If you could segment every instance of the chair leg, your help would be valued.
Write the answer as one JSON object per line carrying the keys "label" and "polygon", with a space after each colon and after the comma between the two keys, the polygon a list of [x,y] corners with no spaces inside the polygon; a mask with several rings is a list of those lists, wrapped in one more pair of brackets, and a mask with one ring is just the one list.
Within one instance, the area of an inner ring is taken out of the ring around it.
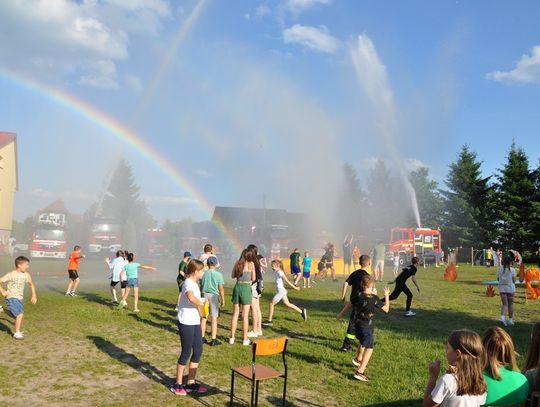
{"label": "chair leg", "polygon": [[251,402],[250,406],[253,407],[254,405],[254,401],[255,385],[255,379],[252,380],[251,393]]}
{"label": "chair leg", "polygon": [[255,406],[258,406],[258,401],[259,387],[259,383],[261,382],[257,381],[256,384],[255,402]]}
{"label": "chair leg", "polygon": [[230,398],[230,404],[228,404],[232,407],[233,406],[233,402],[234,386],[235,373],[233,369],[232,371],[231,376],[231,381]]}
{"label": "chair leg", "polygon": [[285,406],[286,398],[286,393],[287,381],[287,377],[284,378],[283,396],[282,406],[284,407]]}

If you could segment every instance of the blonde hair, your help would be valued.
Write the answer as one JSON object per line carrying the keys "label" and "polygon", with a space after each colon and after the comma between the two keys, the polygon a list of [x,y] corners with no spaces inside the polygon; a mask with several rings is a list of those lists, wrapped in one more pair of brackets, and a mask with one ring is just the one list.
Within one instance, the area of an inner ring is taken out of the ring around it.
{"label": "blonde hair", "polygon": [[484,364],[484,351],[480,336],[475,332],[464,329],[452,332],[449,337],[447,342],[455,351],[459,351],[459,355],[456,361],[455,367],[456,367],[455,377],[457,385],[457,395],[480,395],[486,392],[487,386],[482,373],[482,368]]}
{"label": "blonde hair", "polygon": [[500,380],[501,376],[499,370],[499,366],[510,366],[511,370],[518,371],[515,355],[514,343],[508,333],[499,327],[494,326],[487,329],[484,334],[482,341],[486,356],[484,369],[496,380]]}
{"label": "blonde hair", "polygon": [[271,266],[277,265],[276,266],[281,270],[283,270],[283,262],[279,259],[274,259],[273,261],[272,259]]}

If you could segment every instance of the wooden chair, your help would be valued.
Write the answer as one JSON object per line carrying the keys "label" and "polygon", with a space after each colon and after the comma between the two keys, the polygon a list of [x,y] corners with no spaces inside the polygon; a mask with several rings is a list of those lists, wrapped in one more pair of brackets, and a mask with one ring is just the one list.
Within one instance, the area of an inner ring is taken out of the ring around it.
{"label": "wooden chair", "polygon": [[[254,341],[252,349],[252,363],[253,364],[231,369],[231,379],[230,406],[233,406],[234,389],[235,373],[251,381],[251,402],[250,406],[258,406],[258,400],[259,382],[262,381],[281,377],[284,378],[283,391],[283,406],[285,406],[287,379],[287,366],[285,356],[288,341],[289,340],[285,337],[270,339],[259,339]],[[281,352],[284,371],[280,372],[270,367],[262,365],[256,363],[256,356],[264,356],[277,355]]]}

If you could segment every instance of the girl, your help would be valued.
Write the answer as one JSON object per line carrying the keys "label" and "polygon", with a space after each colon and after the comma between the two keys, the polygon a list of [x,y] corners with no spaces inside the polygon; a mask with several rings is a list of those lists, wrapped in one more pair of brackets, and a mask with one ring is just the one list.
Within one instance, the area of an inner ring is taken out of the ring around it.
{"label": "girl", "polygon": [[134,262],[134,253],[127,253],[127,258],[128,264],[124,265],[122,273],[127,280],[126,288],[121,301],[120,300],[119,308],[123,308],[127,306],[127,299],[129,295],[131,287],[134,289],[134,312],[137,313],[139,312],[138,305],[139,294],[138,271],[139,268],[155,271],[156,269],[155,267],[144,265]]}
{"label": "girl", "polygon": [[[514,325],[513,318],[513,303],[516,289],[515,284],[516,274],[515,269],[511,267],[513,263],[512,259],[508,256],[504,258],[502,267],[497,270],[497,279],[499,282],[499,291],[502,304],[501,307],[501,315],[500,320],[505,326],[510,325]],[[506,314],[508,311],[508,320],[506,320]]]}
{"label": "girl", "polygon": [[288,280],[283,271],[283,264],[281,260],[275,259],[271,261],[271,266],[275,273],[277,293],[273,298],[270,304],[268,321],[264,324],[269,326],[273,325],[272,320],[274,312],[274,306],[282,300],[285,305],[290,308],[301,314],[304,320],[307,320],[307,312],[306,308],[301,309],[295,305],[289,302],[287,295],[287,291],[284,286],[284,280],[293,289],[297,290],[301,289],[299,287],[295,286]]}
{"label": "girl", "polygon": [[232,302],[234,305],[231,323],[231,336],[229,340],[229,344],[234,344],[240,309],[242,307],[243,346],[250,346],[250,341],[248,338],[249,316],[249,312],[252,301],[252,294],[251,287],[252,283],[256,281],[256,272],[253,254],[251,250],[244,249],[239,259],[234,266],[232,276],[237,281],[232,293]]}
{"label": "girl", "polygon": [[247,248],[251,253],[254,260],[255,271],[256,275],[256,279],[251,285],[252,301],[251,305],[252,317],[252,324],[253,330],[247,333],[249,338],[253,337],[255,338],[263,335],[262,330],[262,315],[260,307],[260,300],[261,294],[258,289],[258,285],[262,279],[262,265],[259,256],[264,260],[264,257],[260,256],[258,252],[257,246],[250,244]]}
{"label": "girl", "polygon": [[[181,353],[177,363],[177,371],[176,382],[170,389],[174,394],[184,396],[189,392],[205,393],[208,389],[195,382],[195,378],[203,350],[202,333],[200,325],[200,315],[197,307],[204,307],[206,301],[202,299],[198,282],[204,274],[204,265],[201,261],[193,259],[189,263],[185,272],[185,280],[182,286],[182,291],[177,318],[177,322],[181,344]],[[191,355],[191,359],[189,367],[187,385],[182,385],[184,370]]]}
{"label": "girl", "polygon": [[486,383],[482,375],[483,349],[480,336],[475,332],[468,330],[459,330],[451,333],[447,341],[446,357],[449,365],[447,372],[437,379],[441,365],[441,361],[435,361],[429,364],[429,373],[430,377],[425,392],[423,402],[423,407],[444,406],[452,407],[463,406],[470,407],[483,405],[486,401]]}
{"label": "girl", "polygon": [[303,261],[303,287],[306,288],[310,288],[311,284],[310,272],[311,268],[311,258],[308,251],[305,251]]}
{"label": "girl", "polygon": [[487,405],[516,405],[523,402],[526,398],[528,394],[528,385],[526,377],[518,371],[515,356],[514,346],[511,338],[501,327],[490,327],[484,334],[483,341],[483,345],[485,353],[484,378],[487,384]]}
{"label": "girl", "polygon": [[524,373],[528,381],[529,386],[528,405],[533,405],[530,399],[532,392],[540,392],[540,323],[536,323],[533,327],[531,338],[531,342],[522,372]]}

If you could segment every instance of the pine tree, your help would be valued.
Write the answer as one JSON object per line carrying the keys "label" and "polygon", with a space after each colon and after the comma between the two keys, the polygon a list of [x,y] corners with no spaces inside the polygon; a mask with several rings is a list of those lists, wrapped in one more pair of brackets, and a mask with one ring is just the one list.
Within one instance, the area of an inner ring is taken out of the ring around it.
{"label": "pine tree", "polygon": [[481,163],[477,159],[476,153],[472,152],[467,145],[464,145],[459,153],[456,161],[451,164],[445,183],[447,187],[447,191],[441,191],[445,199],[445,224],[443,230],[446,242],[451,247],[455,246],[476,247],[485,247],[492,241],[493,227],[489,225],[495,223],[492,217],[493,199],[493,190],[489,183],[491,177],[482,177],[481,170]]}
{"label": "pine tree", "polygon": [[441,226],[442,222],[444,202],[442,197],[438,189],[437,183],[429,178],[429,169],[425,167],[422,167],[410,173],[409,178],[412,186],[415,191],[422,226],[435,229]]}
{"label": "pine tree", "polygon": [[532,220],[534,212],[535,186],[534,172],[530,170],[528,158],[523,149],[516,147],[515,142],[513,142],[510,148],[505,166],[499,170],[499,174],[497,177],[499,181],[498,190],[498,217],[500,220],[500,242],[508,248],[512,248],[522,252],[524,249],[530,252],[534,245],[534,241],[533,224]]}
{"label": "pine tree", "polygon": [[536,237],[536,241],[534,241],[534,248],[533,252],[537,250],[540,245],[540,159],[538,165],[536,169],[533,173],[534,183],[534,195],[532,201],[532,212],[530,220],[532,233]]}
{"label": "pine tree", "polygon": [[352,165],[348,163],[345,163],[343,169],[344,181],[343,185],[344,191],[339,195],[342,197],[339,203],[339,210],[337,217],[340,221],[340,233],[343,235],[351,233],[358,234],[362,229],[366,215],[365,210],[365,194],[361,187],[356,171]]}

